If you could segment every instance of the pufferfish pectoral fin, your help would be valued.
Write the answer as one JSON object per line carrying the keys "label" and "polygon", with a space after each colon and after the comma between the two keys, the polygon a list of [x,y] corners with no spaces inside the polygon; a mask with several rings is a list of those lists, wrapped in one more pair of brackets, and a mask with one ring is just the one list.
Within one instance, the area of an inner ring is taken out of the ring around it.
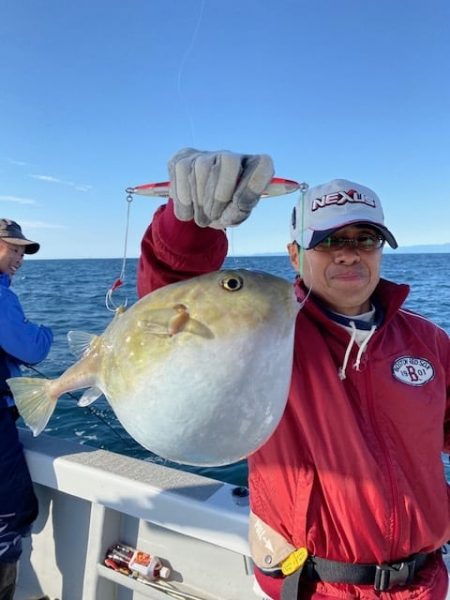
{"label": "pufferfish pectoral fin", "polygon": [[80,407],[87,407],[104,394],[101,389],[97,387],[91,387],[85,391],[81,397],[78,401],[77,405]]}
{"label": "pufferfish pectoral fin", "polygon": [[149,312],[146,319],[139,321],[139,326],[143,328],[148,332],[154,335],[165,337],[171,337],[180,333],[185,332],[200,336],[209,339],[214,337],[210,329],[199,321],[191,317],[186,306],[182,304],[176,304],[173,308],[165,309],[157,309]]}

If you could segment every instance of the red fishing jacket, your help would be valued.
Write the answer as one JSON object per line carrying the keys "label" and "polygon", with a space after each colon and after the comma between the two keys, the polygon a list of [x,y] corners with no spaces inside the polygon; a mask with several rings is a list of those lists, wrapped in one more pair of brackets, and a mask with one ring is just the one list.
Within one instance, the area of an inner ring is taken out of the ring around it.
{"label": "red fishing jacket", "polygon": [[[331,320],[313,299],[308,299],[297,317],[293,373],[289,399],[281,422],[269,441],[249,458],[249,484],[252,511],[296,548],[306,547],[309,553],[322,558],[349,563],[379,563],[399,561],[411,555],[439,549],[450,537],[450,489],[446,481],[440,452],[450,452],[450,341],[447,333],[423,317],[401,308],[409,287],[381,280],[375,292],[375,302],[383,308],[384,318],[367,345],[358,368],[354,367],[358,346],[353,344],[346,362],[345,354],[350,342],[349,332]],[[227,251],[226,235],[220,231],[198,228],[193,222],[183,223],[176,220],[170,201],[167,208],[161,206],[144,236],[138,271],[138,291],[141,296],[165,284],[220,268]],[[417,574],[414,586],[380,595],[397,600],[440,600],[445,598],[448,576],[437,556]],[[319,583],[314,585],[318,598],[380,598],[370,586]],[[281,580],[266,576],[257,570],[257,578],[262,588],[274,599],[279,599]],[[295,285],[299,300],[304,300],[305,292],[300,281]],[[338,375],[345,365],[345,379]]]}

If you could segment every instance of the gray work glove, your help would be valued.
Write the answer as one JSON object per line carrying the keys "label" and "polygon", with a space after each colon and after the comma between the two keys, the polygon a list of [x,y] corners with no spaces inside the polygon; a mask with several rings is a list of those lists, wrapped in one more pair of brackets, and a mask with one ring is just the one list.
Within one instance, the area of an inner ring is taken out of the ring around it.
{"label": "gray work glove", "polygon": [[223,151],[209,152],[186,148],[175,154],[168,163],[170,178],[170,195],[174,203],[175,215],[179,220],[186,221],[193,219],[201,227],[209,227],[221,229],[241,223],[248,217],[274,175],[273,160],[267,155],[246,155]]}

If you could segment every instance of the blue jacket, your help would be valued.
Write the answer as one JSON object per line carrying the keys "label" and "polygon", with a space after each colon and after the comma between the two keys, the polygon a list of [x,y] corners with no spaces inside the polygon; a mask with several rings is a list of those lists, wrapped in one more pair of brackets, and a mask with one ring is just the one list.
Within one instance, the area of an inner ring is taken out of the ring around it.
{"label": "blue jacket", "polygon": [[46,358],[50,349],[53,339],[52,331],[46,326],[34,324],[27,320],[17,296],[10,288],[11,278],[6,274],[0,274],[0,405],[6,401],[7,405],[13,404],[6,381],[7,378],[21,376],[20,365],[35,364]]}
{"label": "blue jacket", "polygon": [[26,318],[17,296],[10,289],[11,278],[6,274],[0,274],[0,457],[0,563],[11,563],[17,561],[22,551],[22,537],[28,534],[38,512],[38,505],[15,423],[15,416],[10,407],[15,404],[5,380],[12,376],[21,376],[20,366],[37,363],[46,358],[53,340],[53,334],[49,328],[29,322]]}

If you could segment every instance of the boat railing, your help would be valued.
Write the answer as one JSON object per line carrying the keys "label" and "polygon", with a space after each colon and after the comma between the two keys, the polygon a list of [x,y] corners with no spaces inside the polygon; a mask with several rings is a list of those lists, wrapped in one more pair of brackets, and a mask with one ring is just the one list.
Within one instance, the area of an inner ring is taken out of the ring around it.
{"label": "boat railing", "polygon": [[[58,600],[98,600],[154,598],[171,597],[210,600],[252,600],[258,597],[253,591],[252,565],[247,544],[248,504],[243,493],[236,494],[235,486],[176,469],[76,444],[46,435],[34,438],[24,429],[20,434],[39,501],[40,509],[30,544],[26,545],[21,561],[17,600],[45,594]],[[104,559],[108,548],[118,542],[124,543],[160,558],[172,572],[168,582],[143,583],[105,566]]]}

